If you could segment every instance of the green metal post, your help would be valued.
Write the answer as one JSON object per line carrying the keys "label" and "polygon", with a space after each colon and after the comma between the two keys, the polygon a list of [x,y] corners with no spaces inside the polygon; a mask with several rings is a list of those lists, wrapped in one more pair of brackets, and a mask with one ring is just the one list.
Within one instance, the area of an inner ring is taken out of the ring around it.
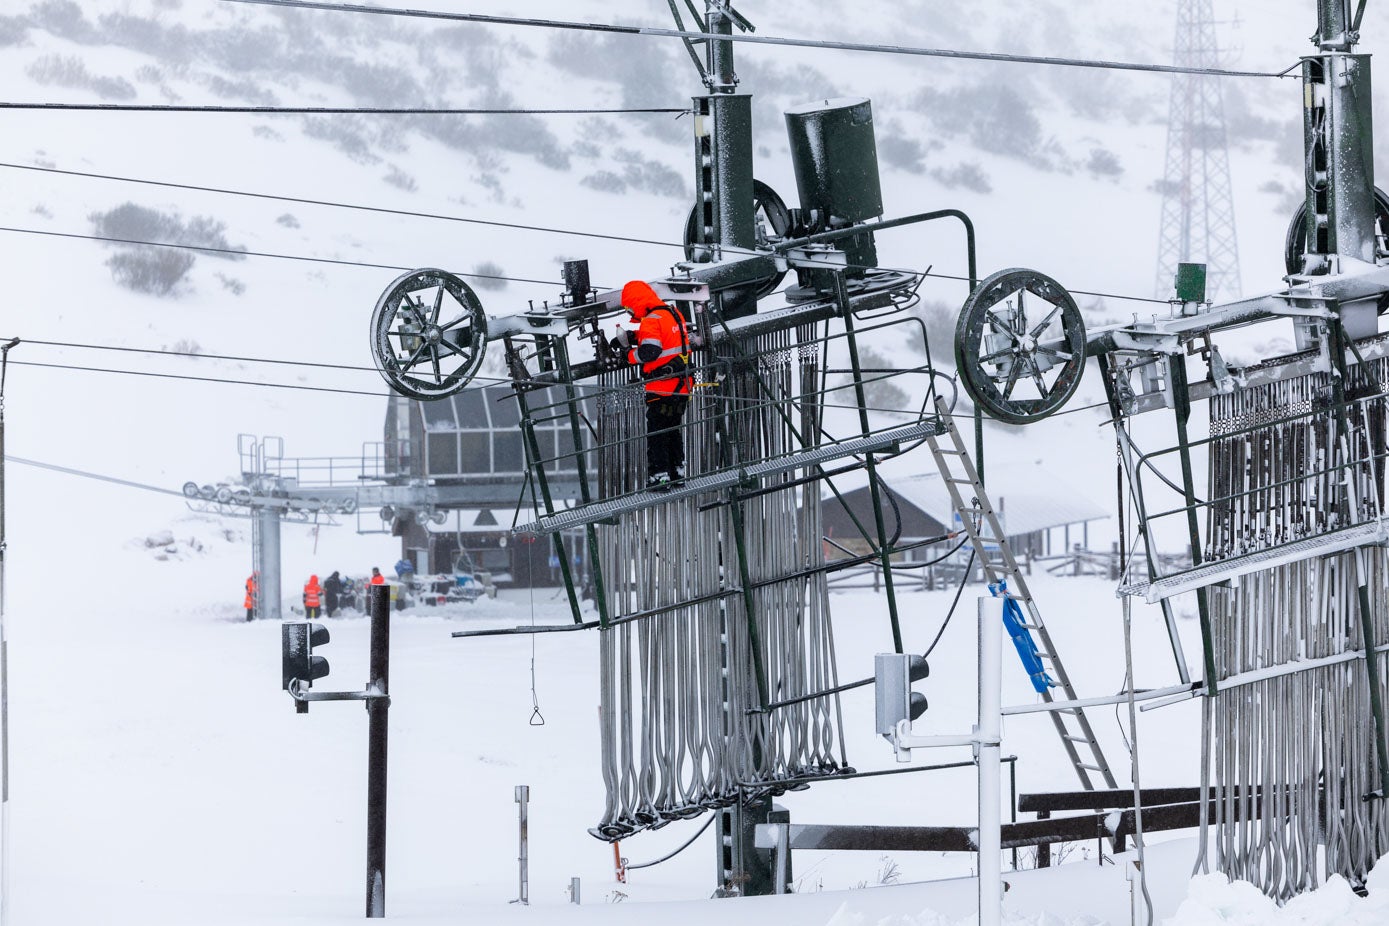
{"label": "green metal post", "polygon": [[[1178,438],[1178,454],[1181,462],[1183,492],[1194,568],[1201,565],[1202,559],[1195,491],[1188,433],[1188,424],[1191,408],[1188,377],[1183,353],[1169,356],[1169,374],[1174,400],[1174,409]],[[1203,660],[1207,694],[1214,697],[1217,693],[1216,670],[1214,658],[1213,637],[1207,587],[1196,589],[1199,620],[1203,643]]]}
{"label": "green metal post", "polygon": [[[904,653],[897,607],[893,577],[881,504],[881,498],[873,453],[866,453],[865,460],[868,475],[871,500],[878,539],[878,547],[884,578],[884,589],[886,594],[895,652]],[[869,434],[870,428],[852,312],[843,275],[835,274],[836,296],[843,314],[862,433]]]}
{"label": "green metal post", "polygon": [[[513,384],[514,392],[519,406],[520,422],[532,468],[546,513],[553,514],[555,510],[534,429],[534,424],[525,396],[525,389],[519,384]],[[551,535],[569,600],[574,623],[582,623],[581,610],[561,533],[556,532]]]}
{"label": "green metal post", "polygon": [[[560,377],[564,384],[572,438],[574,446],[578,479],[582,502],[587,505],[592,500],[583,445],[583,435],[579,422],[579,407],[572,380],[572,370],[566,341],[562,338],[557,338],[554,345],[554,353]],[[586,524],[585,529],[590,567],[593,575],[595,604],[599,614],[600,626],[606,627],[610,623],[600,559],[595,524]]]}
{"label": "green metal post", "polygon": [[[1125,441],[1126,433],[1123,424],[1123,408],[1117,392],[1117,371],[1112,354],[1106,352],[1097,356],[1116,435],[1117,453],[1123,466],[1138,519],[1138,536],[1143,544],[1150,583],[1159,577],[1158,563],[1148,532],[1148,517],[1140,480],[1134,469],[1129,446]],[[1186,684],[1190,682],[1189,672],[1178,634],[1170,599],[1164,597],[1160,603],[1180,682]],[[1124,564],[1119,563],[1121,571]]]}

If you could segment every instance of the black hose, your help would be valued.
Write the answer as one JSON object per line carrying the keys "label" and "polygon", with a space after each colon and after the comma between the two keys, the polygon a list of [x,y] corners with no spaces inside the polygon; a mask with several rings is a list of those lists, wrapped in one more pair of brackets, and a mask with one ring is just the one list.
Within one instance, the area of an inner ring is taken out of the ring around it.
{"label": "black hose", "polygon": [[937,645],[951,620],[955,612],[973,565],[976,551],[972,550],[962,575],[960,583],[947,615],[939,631],[923,655],[923,659],[928,657]]}
{"label": "black hose", "polygon": [[664,856],[649,862],[624,865],[624,869],[629,871],[654,866],[672,858],[690,846],[717,818],[717,813],[711,815],[702,827],[688,840],[678,848]]}

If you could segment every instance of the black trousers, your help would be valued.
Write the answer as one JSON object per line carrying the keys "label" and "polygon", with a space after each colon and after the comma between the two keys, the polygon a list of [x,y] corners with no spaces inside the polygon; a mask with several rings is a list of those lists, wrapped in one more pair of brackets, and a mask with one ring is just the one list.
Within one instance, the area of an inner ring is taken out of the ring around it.
{"label": "black trousers", "polygon": [[648,394],[647,407],[647,444],[648,476],[664,472],[668,473],[674,478],[679,467],[683,467],[685,460],[683,439],[680,427],[689,401],[688,395],[655,396]]}

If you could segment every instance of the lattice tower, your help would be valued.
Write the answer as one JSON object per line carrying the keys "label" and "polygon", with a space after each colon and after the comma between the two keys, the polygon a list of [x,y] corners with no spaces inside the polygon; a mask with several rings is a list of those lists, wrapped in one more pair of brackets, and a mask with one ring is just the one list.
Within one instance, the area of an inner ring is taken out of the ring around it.
{"label": "lattice tower", "polygon": [[[1219,78],[1211,75],[1181,74],[1173,75],[1164,179],[1161,188],[1163,195],[1155,292],[1159,298],[1170,298],[1178,262],[1206,263],[1209,298],[1240,296],[1241,288],[1229,166],[1227,136]],[[1179,0],[1173,59],[1177,66],[1206,68],[1220,66],[1211,0]]]}

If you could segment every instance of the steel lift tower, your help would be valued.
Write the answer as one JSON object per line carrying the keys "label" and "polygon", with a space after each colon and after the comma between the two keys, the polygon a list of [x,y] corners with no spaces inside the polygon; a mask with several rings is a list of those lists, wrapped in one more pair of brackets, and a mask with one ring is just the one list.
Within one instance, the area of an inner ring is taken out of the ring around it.
{"label": "steel lift tower", "polygon": [[[1241,287],[1228,155],[1227,135],[1219,78],[1213,75],[1186,73],[1173,75],[1155,290],[1157,297],[1169,297],[1178,263],[1200,262],[1207,265],[1208,293],[1213,297],[1239,297]],[[1179,0],[1174,46],[1174,65],[1192,68],[1212,68],[1220,65],[1211,0]]]}

